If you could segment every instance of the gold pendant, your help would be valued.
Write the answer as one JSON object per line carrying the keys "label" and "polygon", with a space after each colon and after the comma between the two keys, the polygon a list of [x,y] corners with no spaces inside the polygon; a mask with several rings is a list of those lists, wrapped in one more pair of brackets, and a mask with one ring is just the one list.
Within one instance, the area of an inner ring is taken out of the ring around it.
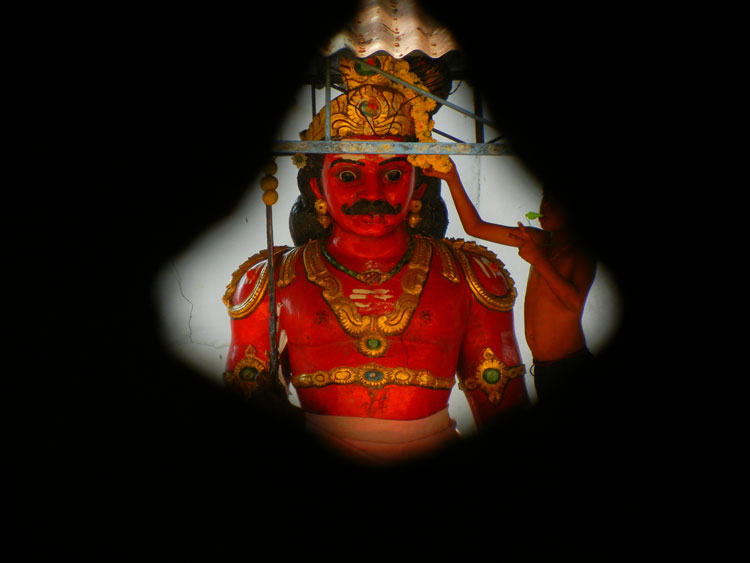
{"label": "gold pendant", "polygon": [[377,271],[369,271],[358,274],[357,279],[368,285],[378,285],[383,283],[386,281],[385,276],[382,272]]}

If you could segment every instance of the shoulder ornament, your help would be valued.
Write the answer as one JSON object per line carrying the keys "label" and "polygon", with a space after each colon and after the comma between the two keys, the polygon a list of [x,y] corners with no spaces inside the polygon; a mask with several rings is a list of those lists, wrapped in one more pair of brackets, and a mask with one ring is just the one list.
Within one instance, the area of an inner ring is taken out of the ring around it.
{"label": "shoulder ornament", "polygon": [[[498,311],[509,311],[513,308],[517,294],[515,283],[506,269],[504,263],[498,259],[496,255],[485,247],[478,245],[474,242],[468,242],[461,239],[451,239],[447,238],[442,241],[449,247],[460,265],[470,289],[478,301],[485,307]],[[503,278],[507,291],[502,294],[495,294],[489,291],[480,280],[476,272],[477,267],[482,269],[488,278],[499,276]]]}
{"label": "shoulder ornament", "polygon": [[[222,299],[231,318],[236,319],[242,318],[250,314],[259,304],[266,292],[268,283],[268,273],[267,250],[263,250],[249,258],[235,271]],[[239,283],[250,270],[257,267],[263,261],[259,274],[254,275],[255,280],[253,288],[241,303],[233,303],[233,297]],[[279,257],[291,248],[286,246],[274,247],[274,258],[276,261]],[[278,269],[284,269],[283,259]]]}
{"label": "shoulder ornament", "polygon": [[295,267],[299,253],[302,247],[293,247],[290,251],[285,253],[281,258],[279,266],[279,277],[277,283],[277,287],[286,287],[295,279]]}
{"label": "shoulder ornament", "polygon": [[440,257],[442,265],[442,274],[446,279],[455,284],[460,282],[456,261],[452,256],[448,245],[443,241],[431,239],[432,244]]}

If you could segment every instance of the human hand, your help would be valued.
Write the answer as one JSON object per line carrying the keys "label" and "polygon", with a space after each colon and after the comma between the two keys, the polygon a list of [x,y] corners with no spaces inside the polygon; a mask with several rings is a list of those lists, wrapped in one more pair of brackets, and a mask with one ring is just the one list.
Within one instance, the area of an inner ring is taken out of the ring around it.
{"label": "human hand", "polygon": [[431,167],[429,168],[421,168],[424,175],[438,178],[447,182],[458,178],[458,174],[453,160],[449,158],[450,168],[447,172],[443,172]]}
{"label": "human hand", "polygon": [[542,250],[537,243],[531,231],[520,222],[518,222],[518,232],[520,243],[518,247],[519,256],[532,265],[538,263],[538,261],[544,257]]}

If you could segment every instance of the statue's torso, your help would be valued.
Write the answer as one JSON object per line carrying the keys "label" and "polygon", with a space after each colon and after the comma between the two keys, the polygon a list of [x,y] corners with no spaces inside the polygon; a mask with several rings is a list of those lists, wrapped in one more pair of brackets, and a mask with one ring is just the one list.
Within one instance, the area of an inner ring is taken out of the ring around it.
{"label": "statue's torso", "polygon": [[[469,321],[470,297],[440,274],[440,259],[433,254],[424,286],[408,319],[393,314],[404,294],[405,276],[409,275],[408,266],[382,284],[368,285],[328,265],[327,270],[341,285],[329,301],[323,297],[323,288],[307,279],[303,257],[296,261],[294,282],[279,291],[279,330],[285,333],[287,340],[286,348],[293,382],[303,409],[315,413],[388,418],[421,418],[446,407],[456,370],[462,337]],[[360,337],[343,328],[338,315],[348,315],[347,309],[356,311],[365,325],[371,318],[392,318],[393,336],[374,331]],[[360,343],[365,336],[388,347],[380,355]],[[338,384],[336,380],[357,382],[353,384]]]}
{"label": "statue's torso", "polygon": [[[446,408],[458,372],[463,368],[463,378],[474,376],[475,366],[486,360],[486,351],[499,354],[508,368],[521,364],[514,336],[511,310],[515,295],[510,278],[504,270],[478,254],[451,250],[450,245],[419,238],[412,259],[386,281],[370,285],[334,267],[322,255],[317,242],[278,253],[276,295],[282,363],[304,411],[317,414],[407,420],[424,418]],[[230,315],[235,315],[228,368],[238,374],[237,365],[243,361],[260,369],[264,359],[263,346],[247,345],[267,339],[268,299],[258,308],[259,296],[265,294],[259,263],[236,275],[231,291]]]}

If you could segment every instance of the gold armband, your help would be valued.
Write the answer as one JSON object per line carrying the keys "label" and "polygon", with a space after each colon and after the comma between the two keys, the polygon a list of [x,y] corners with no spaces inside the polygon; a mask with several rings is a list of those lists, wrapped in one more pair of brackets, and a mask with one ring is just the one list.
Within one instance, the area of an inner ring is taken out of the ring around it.
{"label": "gold armband", "polygon": [[513,379],[523,376],[526,370],[523,364],[511,367],[505,366],[490,348],[485,348],[482,353],[482,361],[479,363],[473,376],[466,379],[463,383],[459,383],[459,389],[466,391],[480,389],[488,396],[490,403],[499,403],[501,400],[508,382]]}
{"label": "gold armband", "polygon": [[251,344],[246,348],[244,357],[237,362],[232,370],[224,372],[223,377],[226,386],[246,398],[250,397],[261,383],[263,375],[267,375],[267,365],[256,354],[256,350]]}

